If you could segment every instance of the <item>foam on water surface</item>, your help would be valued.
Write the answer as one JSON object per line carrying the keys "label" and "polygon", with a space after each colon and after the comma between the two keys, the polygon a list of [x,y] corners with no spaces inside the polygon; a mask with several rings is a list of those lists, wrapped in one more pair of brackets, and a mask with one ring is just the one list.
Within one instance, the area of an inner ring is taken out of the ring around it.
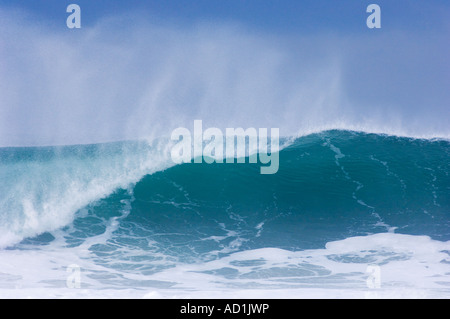
{"label": "foam on water surface", "polygon": [[[207,262],[181,263],[168,263],[168,267],[151,275],[126,269],[115,269],[96,264],[96,259],[85,245],[73,248],[60,247],[56,244],[36,250],[4,250],[0,252],[0,273],[1,281],[0,294],[2,298],[15,297],[74,297],[165,298],[339,298],[450,298],[450,242],[435,241],[425,236],[417,236],[388,233],[382,233],[361,237],[354,237],[328,243],[324,249],[291,251],[275,248],[264,248],[238,252]],[[80,288],[70,288],[70,271],[75,265],[80,267]]]}

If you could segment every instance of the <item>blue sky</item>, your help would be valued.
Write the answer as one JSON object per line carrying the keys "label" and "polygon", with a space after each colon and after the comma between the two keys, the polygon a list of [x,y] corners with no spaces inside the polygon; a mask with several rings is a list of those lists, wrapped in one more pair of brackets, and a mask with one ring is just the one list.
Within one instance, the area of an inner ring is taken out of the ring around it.
{"label": "blue sky", "polygon": [[[450,2],[442,0],[424,1],[406,0],[388,1],[332,0],[276,1],[261,0],[141,1],[137,0],[125,1],[0,0],[0,146],[90,143],[165,135],[178,126],[190,126],[194,119],[202,119],[206,125],[220,127],[279,127],[282,135],[304,134],[325,129],[338,128],[420,137],[450,137],[450,65],[448,57],[450,53]],[[72,2],[81,6],[82,29],[69,29],[66,25],[66,6]],[[366,7],[373,2],[381,6],[381,29],[369,29],[366,25]]]}
{"label": "blue sky", "polygon": [[154,1],[131,0],[126,1],[118,0],[80,0],[76,1],[58,0],[0,0],[0,6],[5,7],[22,8],[47,21],[57,24],[65,19],[65,9],[68,4],[75,3],[82,7],[83,26],[91,26],[102,17],[133,12],[139,12],[157,20],[168,20],[174,23],[195,23],[199,21],[235,21],[256,29],[278,32],[299,32],[303,31],[312,32],[327,30],[342,32],[360,32],[367,31],[364,24],[367,15],[365,10],[370,3],[377,3],[382,9],[384,30],[390,28],[405,29],[410,28],[419,29],[442,28],[444,20],[450,6],[449,2],[444,0],[421,1],[411,0],[382,0],[374,1],[352,0],[277,0],[177,0]]}

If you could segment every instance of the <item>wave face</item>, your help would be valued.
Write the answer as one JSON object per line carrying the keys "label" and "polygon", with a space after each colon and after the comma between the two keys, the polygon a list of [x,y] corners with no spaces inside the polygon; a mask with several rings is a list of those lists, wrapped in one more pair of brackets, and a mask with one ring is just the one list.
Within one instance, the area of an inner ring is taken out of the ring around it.
{"label": "wave face", "polygon": [[[85,269],[85,287],[155,289],[160,292],[176,288],[186,291],[223,290],[227,287],[253,289],[265,288],[290,289],[307,287],[346,287],[362,289],[365,285],[364,265],[372,264],[394,269],[385,277],[398,283],[398,265],[415,269],[417,278],[436,277],[425,286],[450,295],[449,267],[450,213],[449,142],[445,140],[427,140],[345,131],[327,131],[295,139],[291,144],[280,151],[279,172],[273,175],[260,175],[260,164],[187,164],[172,166],[167,156],[167,148],[135,142],[53,148],[1,148],[1,206],[0,217],[3,245],[10,248],[0,251],[0,260],[23,261],[23,251],[32,249],[43,258],[59,265],[50,268],[64,270],[69,260]],[[54,280],[54,273],[47,279],[36,280],[36,286],[64,287],[64,280]],[[0,263],[0,272],[11,276],[3,282],[22,282],[20,274]],[[417,270],[421,263],[427,265],[427,269]],[[63,264],[59,257],[62,253],[65,257]],[[200,289],[198,280],[204,280]]]}

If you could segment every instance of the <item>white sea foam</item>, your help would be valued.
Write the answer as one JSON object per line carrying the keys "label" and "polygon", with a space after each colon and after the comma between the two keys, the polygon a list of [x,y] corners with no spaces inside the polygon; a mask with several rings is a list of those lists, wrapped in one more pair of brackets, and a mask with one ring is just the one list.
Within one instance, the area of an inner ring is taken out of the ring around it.
{"label": "white sea foam", "polygon": [[[425,236],[417,236],[388,233],[372,235],[349,238],[329,243],[322,249],[291,251],[274,248],[266,248],[236,252],[213,261],[193,263],[178,263],[173,267],[148,275],[133,271],[128,271],[97,264],[86,246],[71,248],[60,246],[57,241],[51,245],[35,250],[0,250],[0,297],[87,298],[297,298],[450,298],[450,242],[435,241]],[[67,287],[67,267],[73,264],[79,265],[81,270],[80,289]],[[370,285],[372,267],[378,267],[379,286]]]}

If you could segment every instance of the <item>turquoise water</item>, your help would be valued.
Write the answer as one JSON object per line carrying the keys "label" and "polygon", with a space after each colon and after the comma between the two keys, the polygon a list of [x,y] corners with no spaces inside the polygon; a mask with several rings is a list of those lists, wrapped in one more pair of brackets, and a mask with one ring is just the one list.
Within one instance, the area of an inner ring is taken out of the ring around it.
{"label": "turquoise water", "polygon": [[[82,249],[87,260],[103,271],[90,273],[90,280],[96,280],[105,286],[140,287],[136,280],[124,279],[124,274],[106,275],[107,271],[146,276],[151,276],[181,265],[204,264],[243,253],[271,249],[293,252],[324,249],[327,244],[376,234],[397,235],[404,234],[419,238],[424,236],[449,248],[450,232],[450,164],[449,160],[450,145],[448,141],[419,139],[345,131],[327,131],[298,138],[280,151],[279,171],[272,175],[260,175],[260,164],[171,164],[163,143],[127,142],[81,146],[0,149],[0,225],[3,250],[11,252],[56,249],[62,256]],[[383,254],[376,254],[377,248],[362,249],[363,254],[338,255],[344,263],[389,263],[387,256],[395,260],[405,260],[406,253],[385,252],[387,248],[396,251],[395,241],[383,245]],[[234,260],[226,267],[195,271],[231,280],[240,278],[239,267],[262,267],[265,257]],[[287,277],[303,278],[310,269],[301,271],[285,266],[277,271],[267,271],[263,277],[279,284]],[[165,281],[154,281],[160,289],[173,286]]]}

